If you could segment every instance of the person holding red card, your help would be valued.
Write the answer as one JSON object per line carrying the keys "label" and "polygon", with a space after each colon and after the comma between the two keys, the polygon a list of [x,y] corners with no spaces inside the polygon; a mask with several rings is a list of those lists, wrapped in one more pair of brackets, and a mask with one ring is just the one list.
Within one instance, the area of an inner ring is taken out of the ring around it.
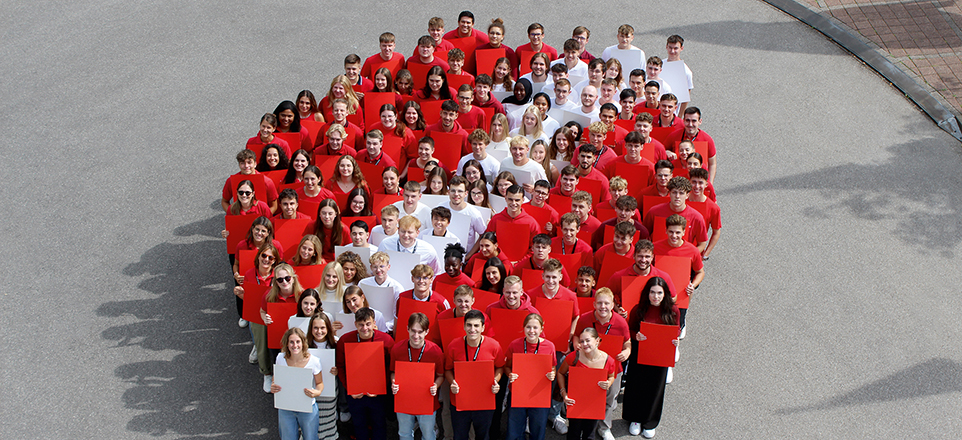
{"label": "person holding red card", "polygon": [[292,267],[288,264],[282,263],[274,267],[272,288],[260,300],[260,316],[265,325],[253,324],[251,328],[257,350],[260,369],[264,377],[264,392],[271,392],[273,368],[272,359],[277,356],[278,350],[268,349],[267,326],[273,323],[273,318],[266,312],[268,303],[296,303],[299,296],[304,290],[301,286]]}
{"label": "person holding red card", "polygon": [[396,362],[435,363],[435,378],[431,386],[426,390],[433,398],[433,408],[435,412],[425,415],[414,415],[397,412],[399,434],[400,440],[414,440],[415,422],[420,428],[422,440],[435,440],[435,413],[440,407],[438,399],[438,391],[444,380],[444,354],[440,347],[433,342],[426,340],[429,330],[430,320],[422,313],[418,312],[410,315],[407,323],[408,340],[397,342],[391,350],[391,380],[392,394],[398,394],[402,386],[395,381]]}
{"label": "person holding red card", "polygon": [[[632,374],[624,392],[623,409],[623,418],[630,423],[628,432],[634,435],[640,434],[646,438],[652,438],[659,423],[663,407],[667,376],[669,371],[668,367],[646,365],[637,363],[637,355],[629,359],[629,367]],[[628,319],[629,330],[633,337],[631,338],[632,352],[638,353],[638,342],[647,339],[640,331],[640,322],[668,325],[679,325],[679,310],[675,305],[667,283],[662,277],[652,277],[646,284],[642,292],[642,301],[631,310]],[[678,339],[672,341],[677,348]]]}
{"label": "person holding red card", "polygon": [[[584,313],[579,317],[574,335],[580,334],[586,328],[592,328],[599,332],[603,343],[609,339],[623,341],[620,352],[615,355],[609,352],[610,355],[614,355],[616,362],[623,363],[629,358],[631,351],[629,326],[626,319],[614,312],[614,296],[610,289],[602,288],[595,292],[594,301],[594,310]],[[605,417],[598,426],[598,430],[605,440],[610,440],[614,438],[610,431],[612,424],[612,414],[617,405],[617,397],[620,393],[622,373],[619,372],[612,385],[607,391]],[[577,345],[577,341],[572,338],[573,345]]]}
{"label": "person holding red card", "polygon": [[[504,361],[504,355],[500,345],[494,338],[482,336],[485,329],[485,321],[484,314],[477,310],[470,310],[465,315],[465,337],[453,340],[445,352],[445,377],[450,386],[450,390],[452,397],[452,422],[455,440],[468,440],[471,426],[475,430],[475,440],[488,440],[494,410],[458,410],[456,397],[462,389],[455,375],[455,362],[493,361],[494,369],[493,383],[491,385],[491,394],[496,395],[500,389],[499,382],[503,372]],[[472,378],[462,378],[462,382],[470,382]]]}
{"label": "person holding red card", "polygon": [[[365,371],[348,371],[346,357],[346,345],[353,343],[380,343],[384,345],[384,357],[386,365],[390,360],[390,351],[394,344],[394,340],[387,334],[377,329],[374,310],[364,306],[355,312],[355,326],[357,330],[347,333],[339,339],[336,351],[336,363],[340,384],[348,384],[348,374],[365,374]],[[356,440],[386,440],[385,417],[385,411],[387,404],[383,396],[372,394],[356,394],[347,396],[348,405],[350,412],[350,419],[353,423]]]}
{"label": "person holding red card", "polygon": [[[566,356],[564,360],[558,367],[557,376],[560,394],[565,404],[569,406],[576,404],[575,400],[569,397],[567,386],[567,375],[570,368],[581,368],[604,369],[607,373],[607,380],[597,382],[598,387],[606,391],[611,388],[617,374],[621,372],[621,365],[617,361],[599,348],[601,337],[595,328],[585,328],[579,336],[578,349]],[[588,440],[593,438],[593,433],[600,420],[569,418],[569,427],[567,434],[567,440]]]}
{"label": "person holding red card", "polygon": [[[556,359],[554,355],[555,348],[552,342],[541,337],[544,323],[540,315],[532,313],[525,318],[524,325],[524,331],[525,337],[514,340],[508,347],[506,355],[505,372],[510,384],[519,379],[520,375],[512,370],[513,355],[517,353],[543,355],[550,358],[552,369],[543,378],[550,382],[555,381],[555,371]],[[524,432],[527,425],[531,440],[543,440],[545,435],[546,423],[548,419],[549,408],[525,408],[512,405],[509,409],[509,416],[507,432],[507,440],[524,440]]]}

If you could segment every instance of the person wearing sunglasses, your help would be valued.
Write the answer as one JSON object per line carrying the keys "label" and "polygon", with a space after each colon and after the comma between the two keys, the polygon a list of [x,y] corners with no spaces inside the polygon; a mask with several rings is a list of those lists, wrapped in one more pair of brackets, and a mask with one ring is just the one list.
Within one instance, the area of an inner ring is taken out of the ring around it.
{"label": "person wearing sunglasses", "polygon": [[273,369],[272,359],[276,359],[279,350],[267,349],[267,325],[273,323],[273,319],[266,311],[268,303],[290,303],[295,304],[303,290],[292,267],[286,263],[280,263],[274,267],[271,289],[261,299],[260,315],[265,325],[251,323],[251,328],[254,336],[257,352],[258,362],[261,372],[264,376],[263,388],[265,392],[269,393],[271,388]]}

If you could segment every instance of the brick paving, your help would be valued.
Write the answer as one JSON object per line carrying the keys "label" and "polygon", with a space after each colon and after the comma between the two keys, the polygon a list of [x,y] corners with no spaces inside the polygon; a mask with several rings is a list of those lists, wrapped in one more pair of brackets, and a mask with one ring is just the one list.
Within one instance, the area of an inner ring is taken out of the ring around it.
{"label": "brick paving", "polygon": [[929,1],[810,0],[800,0],[801,3],[827,17],[835,19],[840,24],[863,38],[924,87],[958,116],[962,116],[962,27],[962,1],[947,0]]}

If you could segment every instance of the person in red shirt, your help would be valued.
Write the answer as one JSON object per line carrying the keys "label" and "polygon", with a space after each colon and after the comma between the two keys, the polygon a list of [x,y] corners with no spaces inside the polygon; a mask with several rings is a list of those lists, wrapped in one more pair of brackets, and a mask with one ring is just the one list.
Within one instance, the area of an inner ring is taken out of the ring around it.
{"label": "person in red shirt", "polygon": [[[618,154],[614,149],[604,145],[608,134],[608,125],[601,121],[597,121],[590,124],[588,128],[588,132],[589,144],[583,144],[576,149],[571,164],[580,167],[580,163],[586,161],[596,170],[600,170],[604,169],[606,165],[617,158]],[[587,145],[592,145],[594,150],[590,161],[581,159],[581,152],[586,150]],[[585,177],[589,168],[585,168],[582,172]]]}
{"label": "person in red shirt", "polygon": [[491,90],[493,87],[493,79],[487,74],[480,74],[475,78],[474,97],[473,104],[481,108],[494,108],[495,113],[506,114],[502,104],[490,94]]}
{"label": "person in red shirt", "polygon": [[655,165],[654,183],[641,191],[638,197],[651,196],[665,197],[669,196],[667,185],[672,177],[673,171],[673,164],[667,160],[659,160]]}
{"label": "person in red shirt", "polygon": [[[453,294],[453,306],[450,308],[438,314],[437,320],[451,319],[464,317],[467,312],[471,310],[482,310],[474,307],[476,299],[474,295],[474,291],[469,285],[460,285],[455,290]],[[485,334],[486,336],[494,334],[489,327]],[[488,322],[489,317],[485,313],[485,322]]]}
{"label": "person in red shirt", "polygon": [[477,73],[477,63],[474,55],[479,51],[493,49],[504,49],[504,57],[508,59],[513,67],[513,77],[518,78],[518,59],[513,49],[503,43],[505,35],[505,29],[503,20],[497,18],[492,20],[487,30],[488,41],[479,43],[470,57],[465,67],[468,72]]}
{"label": "person in red shirt", "polygon": [[[357,152],[354,147],[357,143],[359,130],[353,130],[357,127],[352,127],[352,133],[349,135],[345,127],[338,123],[332,123],[321,127],[322,129],[326,126],[326,130],[321,131],[327,142],[322,145],[316,146],[312,149],[313,151],[315,164],[321,162],[320,156],[338,156],[345,155],[356,156]],[[348,124],[352,124],[348,121],[344,122]]]}
{"label": "person in red shirt", "polygon": [[545,31],[543,26],[539,23],[533,23],[527,27],[527,35],[529,39],[529,43],[519,46],[515,50],[516,54],[520,54],[523,52],[539,52],[546,53],[551,61],[558,59],[558,53],[556,49],[544,43]]}
{"label": "person in red shirt", "polygon": [[448,71],[450,67],[447,62],[434,55],[438,43],[429,35],[423,35],[418,41],[418,46],[416,50],[416,55],[408,58],[407,63],[409,69],[412,65],[439,66],[444,70],[441,71]]}
{"label": "person in red shirt", "polygon": [[713,183],[716,172],[716,149],[713,139],[705,132],[700,130],[701,120],[701,113],[699,108],[693,106],[685,109],[683,121],[684,127],[671,133],[666,140],[665,145],[670,149],[677,152],[677,146],[680,141],[707,142],[708,146],[708,159],[709,182]]}
{"label": "person in red shirt", "polygon": [[455,98],[457,92],[448,85],[447,76],[440,66],[432,66],[427,73],[425,85],[422,89],[414,91],[414,100],[419,102],[445,100],[451,100]]}
{"label": "person in red shirt", "polygon": [[600,273],[603,261],[607,254],[613,253],[615,255],[633,258],[634,250],[632,243],[633,237],[637,230],[635,226],[629,220],[615,224],[613,238],[611,243],[607,243],[599,247],[594,253],[593,268]]}
{"label": "person in red shirt", "polygon": [[552,195],[558,195],[571,198],[577,190],[577,186],[580,180],[579,177],[578,168],[573,165],[567,165],[561,169],[559,178],[557,184],[548,193]]}
{"label": "person in red shirt", "polygon": [[399,163],[406,163],[409,151],[416,149],[416,144],[417,140],[413,131],[403,123],[398,120],[398,111],[396,106],[388,103],[381,106],[380,110],[380,121],[370,126],[370,130],[380,130],[384,136],[384,143],[392,142],[400,148],[400,152],[396,158],[392,156]]}
{"label": "person in red shirt", "polygon": [[524,291],[522,281],[520,277],[515,275],[505,277],[502,295],[500,300],[488,305],[485,310],[487,315],[490,316],[493,309],[524,310],[530,313],[540,314],[533,305],[530,298]]}
{"label": "person in red shirt", "polygon": [[674,214],[678,214],[684,217],[687,221],[688,228],[684,235],[685,240],[696,245],[700,252],[706,248],[708,240],[706,224],[703,215],[686,204],[691,188],[690,181],[683,177],[672,177],[667,185],[670,201],[651,207],[645,216],[643,222],[647,230],[652,230],[655,217],[666,218]]}
{"label": "person in red shirt", "polygon": [[581,266],[578,270],[574,283],[573,288],[577,297],[590,298],[595,295],[595,287],[597,283],[596,279],[599,273],[591,266]]}
{"label": "person in red shirt", "polygon": [[314,234],[322,241],[322,257],[328,261],[334,261],[334,247],[346,245],[350,243],[350,232],[348,228],[341,220],[340,209],[334,199],[325,199],[320,202],[314,228]]}
{"label": "person in red shirt", "polygon": [[[556,259],[550,259],[544,262],[542,276],[543,284],[527,291],[526,294],[537,302],[537,298],[552,300],[569,301],[573,303],[570,332],[573,332],[580,312],[575,293],[561,284],[563,265]],[[557,347],[562,350],[567,352],[567,347]]]}
{"label": "person in red shirt", "polygon": [[[460,386],[455,373],[455,362],[493,361],[494,367],[494,380],[491,386],[491,392],[496,395],[500,390],[499,382],[502,376],[504,363],[504,355],[500,345],[494,338],[482,336],[486,326],[484,316],[480,311],[472,310],[465,314],[464,326],[466,335],[451,342],[445,353],[445,377],[450,386],[450,390],[452,401],[452,422],[455,440],[467,440],[470,428],[473,427],[478,440],[487,440],[495,410],[458,411],[457,406],[457,395],[460,391]],[[461,377],[461,381],[466,383],[474,379]]]}
{"label": "person in red shirt", "polygon": [[635,245],[634,253],[633,257],[634,261],[633,265],[612,274],[608,281],[607,287],[613,292],[616,306],[615,311],[623,317],[627,317],[629,310],[635,305],[631,304],[627,304],[627,309],[622,302],[621,294],[622,290],[623,278],[628,277],[661,277],[665,279],[670,287],[668,294],[675,297],[676,292],[669,275],[664,271],[653,266],[654,256],[654,248],[653,243],[649,240],[639,240]]}
{"label": "person in red shirt", "polygon": [[[686,218],[675,213],[666,219],[666,231],[668,238],[654,243],[654,256],[677,256],[691,259],[691,278],[685,289],[686,293],[691,296],[700,283],[704,280],[705,272],[700,250],[683,239],[686,227]],[[685,333],[685,318],[688,308],[680,308],[680,326],[681,332],[679,338],[684,338]]]}
{"label": "person in red shirt", "polygon": [[580,223],[581,233],[591,236],[600,226],[601,222],[595,217],[590,214],[592,206],[592,199],[591,194],[586,191],[578,191],[571,197],[571,213],[577,215]]}
{"label": "person in red shirt", "polygon": [[[660,96],[659,107],[660,112],[658,117],[655,121],[655,127],[668,128],[674,131],[683,127],[681,118],[675,115],[675,110],[677,107],[677,97],[671,93],[666,93]],[[668,157],[674,159],[673,154]],[[667,145],[671,144],[664,143]]]}
{"label": "person in red shirt", "polygon": [[[543,271],[545,263],[550,259],[550,255],[552,251],[551,238],[546,234],[537,234],[531,240],[531,245],[529,254],[519,261],[514,267],[512,271],[513,275],[521,277],[525,270]],[[562,277],[561,284],[565,286],[570,285],[571,279],[566,269],[562,265]]]}
{"label": "person in red shirt", "polygon": [[395,34],[386,31],[379,36],[379,53],[372,55],[365,60],[360,73],[363,76],[372,80],[377,70],[382,67],[387,68],[394,77],[401,69],[405,68],[405,61],[403,55],[395,51],[396,47]]}
{"label": "person in red shirt", "polygon": [[425,135],[428,136],[432,132],[452,133],[461,136],[462,140],[461,151],[461,156],[471,154],[471,148],[468,139],[469,134],[458,122],[458,104],[452,100],[447,100],[442,103],[440,113],[440,119],[436,124],[428,125],[425,129]]}
{"label": "person in red shirt", "polygon": [[444,38],[449,40],[463,38],[474,37],[478,44],[485,44],[489,42],[489,38],[485,33],[474,28],[475,17],[471,11],[462,11],[459,15],[457,28],[444,34]]}
{"label": "person in red shirt", "polygon": [[634,231],[631,233],[639,232],[639,239],[648,239],[650,235],[648,230],[638,219],[637,202],[634,197],[623,195],[617,199],[615,206],[615,217],[606,220],[602,222],[592,235],[591,240],[591,245],[593,249],[598,249],[605,244],[605,231],[608,226],[615,227],[618,223],[627,222],[633,225]]}
{"label": "person in red shirt", "polygon": [[289,144],[283,139],[277,138],[274,134],[278,126],[277,116],[272,113],[265,113],[260,120],[259,130],[257,135],[248,139],[246,148],[256,152],[258,154],[262,151],[267,144],[276,144],[283,149],[287,157],[291,157],[292,150]]}
{"label": "person in red shirt", "polygon": [[[609,187],[610,183],[607,177],[595,166],[599,151],[595,145],[591,144],[582,144],[579,148],[576,156],[578,164],[576,165],[579,179],[589,179],[601,182],[602,193],[598,202],[607,202],[610,198],[610,194],[604,189]],[[608,153],[613,154],[609,148]],[[594,133],[589,136],[597,136]]]}
{"label": "person in red shirt", "polygon": [[706,248],[702,251],[703,259],[707,260],[711,252],[717,243],[720,235],[721,224],[720,215],[720,209],[718,205],[706,195],[706,189],[711,185],[708,181],[708,171],[701,168],[690,169],[690,179],[692,190],[688,198],[689,203],[704,204],[706,209],[702,212],[708,212],[705,218],[706,226],[710,226],[712,231]]}
{"label": "person in red shirt", "polygon": [[[244,149],[237,153],[236,158],[239,169],[238,175],[251,175],[259,174],[256,170],[256,153],[249,149]],[[256,178],[263,178],[267,194],[262,195],[270,213],[273,213],[277,208],[277,191],[273,181],[269,179],[261,177]],[[230,177],[225,182],[222,191],[222,198],[221,205],[224,212],[230,215],[233,211],[233,207],[236,203],[230,203],[235,197],[234,190],[237,188],[232,188]],[[256,202],[250,205],[245,211],[254,207]],[[251,196],[253,201],[253,187],[251,187]],[[264,214],[269,217],[272,214]]]}
{"label": "person in red shirt", "polygon": [[655,116],[660,115],[660,108],[659,97],[661,96],[660,89],[660,85],[658,81],[646,81],[646,74],[645,69],[636,69],[631,72],[629,79],[630,86],[636,94],[636,99],[643,99],[644,101],[636,104],[633,111],[636,115],[645,112]]}
{"label": "person in red shirt", "polygon": [[580,220],[576,213],[570,212],[561,216],[560,221],[560,234],[552,240],[552,251],[564,255],[581,253],[585,264],[593,260],[593,249],[588,243],[578,237],[580,230]]}
{"label": "person in red shirt", "polygon": [[[641,134],[641,151],[637,154],[641,155],[645,149],[649,149],[651,156],[655,162],[661,160],[668,160],[668,155],[663,144],[650,136],[653,128],[654,115],[646,113],[639,113],[635,118],[634,132]],[[626,143],[628,138],[626,134]]]}
{"label": "person in red shirt", "polygon": [[[343,387],[347,382],[348,374],[368,374],[363,371],[349,371],[346,367],[346,345],[353,343],[379,343],[384,345],[384,353],[385,371],[390,371],[391,351],[395,344],[394,340],[386,333],[377,329],[374,310],[364,306],[354,313],[356,331],[345,333],[338,341],[336,352],[336,365],[338,373],[339,385]],[[385,418],[387,405],[386,396],[367,394],[347,395],[347,399],[356,438],[360,440],[386,440]]]}
{"label": "person in red shirt", "polygon": [[345,57],[344,64],[345,75],[352,86],[358,99],[363,99],[364,93],[372,91],[375,88],[373,82],[368,78],[361,75],[362,66],[362,62],[359,56],[355,54],[350,54]]}
{"label": "person in red shirt", "polygon": [[[633,131],[625,134],[625,154],[614,159],[608,162],[602,170],[603,174],[610,179],[618,175],[617,167],[619,163],[647,166],[647,175],[642,177],[642,181],[646,181],[649,185],[652,183],[654,174],[654,163],[643,157],[641,153],[646,146],[644,142],[644,136],[639,131]],[[648,132],[650,132],[650,120],[648,123]],[[648,115],[647,119],[651,120],[651,115]],[[637,170],[641,172],[645,171]]]}
{"label": "person in red shirt", "polygon": [[438,275],[434,280],[433,285],[434,289],[440,283],[457,286],[466,285],[470,287],[475,287],[475,281],[462,271],[462,262],[464,257],[465,249],[458,243],[451,243],[446,246],[443,253],[445,273]]}
{"label": "person in red shirt", "polygon": [[[441,295],[433,291],[432,286],[432,280],[435,274],[433,269],[429,265],[423,264],[417,264],[411,271],[411,280],[414,285],[413,289],[401,293],[398,298],[405,298],[423,302],[432,302],[436,304],[439,313],[450,308],[449,302]],[[403,321],[408,317],[400,316],[395,317]],[[396,312],[399,308],[399,300],[395,307]]]}
{"label": "person in red shirt", "polygon": [[[573,405],[576,401],[569,397],[567,375],[570,368],[587,368],[603,370],[606,372],[606,380],[597,382],[597,386],[606,391],[606,393],[610,391],[618,374],[621,373],[621,364],[616,361],[614,357],[601,350],[599,346],[602,339],[595,328],[585,328],[579,336],[579,343],[576,351],[569,353],[559,365],[557,373],[559,390],[565,405]],[[599,421],[594,419],[581,419],[569,417],[569,436],[573,439],[587,439],[592,437]]]}
{"label": "person in red shirt", "polygon": [[498,258],[502,263],[508,274],[513,269],[513,265],[503,251],[500,250],[496,233],[492,231],[485,231],[478,238],[473,249],[478,249],[472,256],[468,258],[467,262],[464,266],[463,271],[468,273],[473,274],[475,264],[485,265],[488,260],[492,258]]}
{"label": "person in red shirt", "polygon": [[400,172],[395,166],[387,166],[382,172],[382,179],[383,193],[387,195],[395,195],[402,196],[402,191],[399,185],[399,178]]}
{"label": "person in red shirt", "polygon": [[384,153],[382,149],[384,136],[380,130],[375,129],[367,133],[365,137],[365,150],[356,155],[356,161],[367,163],[383,167],[396,167],[397,165],[392,157]]}
{"label": "person in red shirt", "polygon": [[558,226],[560,222],[560,216],[556,209],[547,203],[547,201],[550,195],[551,185],[547,180],[542,179],[535,182],[531,199],[525,206],[529,205],[534,207],[546,209],[550,213],[549,220],[541,229],[550,235],[555,235],[555,230]]}
{"label": "person in red shirt", "polygon": [[472,103],[474,99],[474,94],[471,86],[467,84],[462,84],[457,92],[458,110],[458,116],[457,121],[465,131],[472,132],[476,129],[480,129],[484,130],[486,128],[484,111],[479,107],[475,107]]}
{"label": "person in red shirt", "polygon": [[320,169],[314,165],[310,165],[303,171],[303,180],[304,186],[296,190],[299,198],[311,202],[320,202],[326,199],[333,199],[334,195],[331,191],[321,186],[321,182],[323,177]]}
{"label": "person in red shirt", "polygon": [[324,136],[318,136],[314,143],[315,155],[320,154],[316,152],[317,148],[328,142],[327,134],[333,125],[337,124],[341,125],[344,129],[343,141],[346,146],[350,146],[355,151],[364,147],[363,140],[363,130],[357,125],[347,120],[348,112],[348,101],[340,98],[334,100],[331,106],[331,114],[330,121],[322,126],[319,133],[324,133]]}
{"label": "person in red shirt", "polygon": [[[433,397],[435,411],[439,408],[438,393],[444,380],[444,355],[442,349],[436,344],[426,339],[430,330],[430,322],[427,316],[422,313],[418,312],[410,315],[407,324],[407,340],[401,340],[395,343],[391,350],[391,362],[390,366],[392,394],[396,394],[401,390],[401,386],[396,382],[396,366],[398,362],[420,363],[435,364],[435,379],[426,391]],[[429,440],[434,440],[434,432],[436,419],[434,413],[426,415],[413,415],[397,412],[399,437],[404,440],[413,440],[415,425],[419,426],[422,433],[422,439]]]}
{"label": "person in red shirt", "polygon": [[[522,377],[511,370],[515,354],[530,354],[544,356],[550,358],[552,367],[541,380],[546,380],[545,384],[550,384],[555,380],[556,348],[552,342],[542,337],[544,321],[539,314],[529,314],[524,321],[524,337],[516,339],[509,344],[506,353],[505,374],[510,384]],[[509,418],[507,430],[509,439],[524,439],[524,432],[528,428],[531,440],[543,440],[548,416],[548,408],[525,408],[513,405],[508,411]]]}
{"label": "person in red shirt", "polygon": [[[444,39],[445,37],[445,25],[444,20],[440,17],[432,17],[428,22],[428,35],[435,41],[437,50],[447,52],[448,52],[456,48],[451,42]],[[417,55],[417,48],[415,48],[414,55]]]}
{"label": "person in red shirt", "polygon": [[[523,189],[518,185],[510,185],[505,192],[506,209],[494,215],[488,223],[485,232],[495,232],[499,222],[506,222],[525,225],[529,228],[529,240],[540,233],[540,227],[534,218],[522,210],[523,198]],[[471,250],[468,255],[473,255],[478,249],[479,244],[481,240],[479,240]],[[516,239],[521,237],[512,237]]]}
{"label": "person in red shirt", "polygon": [[292,189],[286,188],[279,194],[279,211],[274,217],[274,219],[281,219],[285,220],[290,219],[308,219],[312,218],[308,215],[298,211],[298,194]]}

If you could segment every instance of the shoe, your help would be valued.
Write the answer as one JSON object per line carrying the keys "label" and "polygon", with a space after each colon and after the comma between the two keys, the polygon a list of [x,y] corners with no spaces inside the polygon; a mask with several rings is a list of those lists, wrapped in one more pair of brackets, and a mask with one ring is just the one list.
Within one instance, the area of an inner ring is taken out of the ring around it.
{"label": "shoe", "polygon": [[248,361],[252,364],[256,364],[258,363],[258,359],[256,346],[251,348],[252,349],[249,355]]}
{"label": "shoe", "polygon": [[270,393],[271,391],[272,380],[272,376],[270,375],[265,375],[264,377],[263,388],[266,393]]}
{"label": "shoe", "polygon": [[675,361],[677,363],[680,357],[680,351],[676,346]]}
{"label": "shoe", "polygon": [[567,434],[568,430],[565,419],[558,415],[553,420],[553,427],[555,431],[559,434],[563,435]]}
{"label": "shoe", "polygon": [[681,328],[680,333],[678,337],[679,340],[684,339],[686,335],[687,326]]}
{"label": "shoe", "polygon": [[526,434],[530,434],[530,430],[529,423],[525,423],[525,432]]}
{"label": "shoe", "polygon": [[644,438],[649,439],[653,438],[655,434],[655,429],[646,429],[641,432],[641,434]]}
{"label": "shoe", "polygon": [[248,325],[248,321],[242,318],[241,317],[238,321],[238,326],[241,328],[246,328]]}
{"label": "shoe", "polygon": [[351,413],[349,412],[342,412],[339,417],[341,422],[346,423],[350,421],[351,419]]}
{"label": "shoe", "polygon": [[673,378],[673,369],[670,367],[668,367],[668,369],[666,379],[666,384],[670,384],[672,382]]}
{"label": "shoe", "polygon": [[641,427],[640,423],[635,422],[631,422],[629,426],[629,434],[634,435],[639,435],[641,432]]}
{"label": "shoe", "polygon": [[606,428],[602,430],[599,430],[599,434],[603,436],[603,440],[615,440],[615,439],[609,428]]}

